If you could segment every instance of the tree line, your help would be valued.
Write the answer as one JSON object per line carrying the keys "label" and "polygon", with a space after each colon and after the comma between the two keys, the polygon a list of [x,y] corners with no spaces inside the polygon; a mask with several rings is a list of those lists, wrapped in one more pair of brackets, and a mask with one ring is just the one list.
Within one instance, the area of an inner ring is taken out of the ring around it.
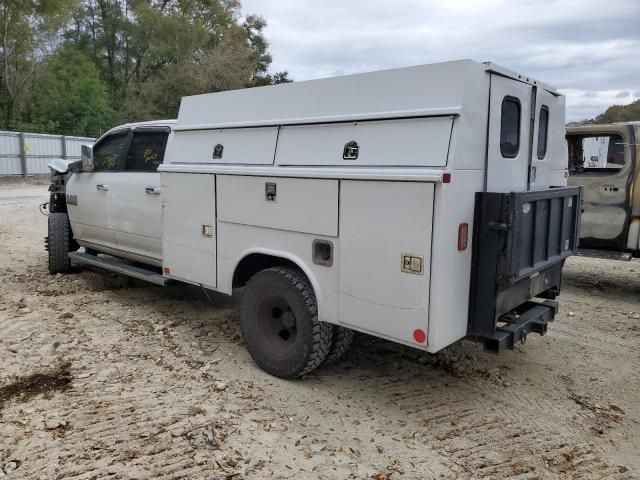
{"label": "tree line", "polygon": [[255,86],[289,82],[288,72],[268,73],[272,60],[264,34],[265,20],[257,15],[242,16],[239,0],[2,0],[0,7],[0,129],[79,135],[97,136],[112,126],[123,122],[176,117],[181,96]]}

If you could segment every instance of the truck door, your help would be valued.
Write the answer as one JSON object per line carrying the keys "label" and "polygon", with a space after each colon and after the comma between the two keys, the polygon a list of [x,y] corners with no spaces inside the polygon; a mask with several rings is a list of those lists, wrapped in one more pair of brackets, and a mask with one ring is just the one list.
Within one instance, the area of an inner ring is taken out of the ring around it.
{"label": "truck door", "polygon": [[564,97],[550,92],[542,88],[537,88],[535,95],[534,126],[532,148],[533,146],[530,174],[530,190],[546,189],[555,186],[562,186],[565,182],[567,168],[566,143],[564,136],[565,115]]}
{"label": "truck door", "polygon": [[580,229],[580,248],[621,251],[627,248],[635,250],[636,245],[628,245],[628,235],[632,212],[631,207],[631,188],[634,171],[633,152],[632,146],[635,142],[633,130],[626,126],[599,126],[575,127],[568,129],[567,138],[569,154],[569,185],[584,185],[582,213]]}
{"label": "truck door", "polygon": [[111,187],[111,218],[119,249],[158,261],[162,259],[161,232],[161,219],[162,205],[160,175],[157,171],[158,166],[163,162],[169,129],[165,127],[142,128],[134,129],[130,145],[124,163],[123,171],[116,175]]}
{"label": "truck door", "polygon": [[487,169],[486,190],[492,192],[526,191],[528,187],[530,148],[532,86],[528,84],[498,75],[492,73],[490,92],[489,125],[487,153]]}
{"label": "truck door", "polygon": [[110,219],[110,206],[111,188],[122,162],[128,138],[128,130],[122,130],[111,134],[101,139],[93,148],[94,168],[93,172],[81,172],[72,174],[66,187],[68,213],[74,235],[78,241],[89,246],[103,246],[112,248],[116,246],[116,240]]}

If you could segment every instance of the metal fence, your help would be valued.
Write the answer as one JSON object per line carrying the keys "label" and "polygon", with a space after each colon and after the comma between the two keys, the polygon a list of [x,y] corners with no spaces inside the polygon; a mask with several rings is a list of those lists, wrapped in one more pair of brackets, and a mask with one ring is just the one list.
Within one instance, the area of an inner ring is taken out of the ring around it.
{"label": "metal fence", "polygon": [[92,144],[96,139],[84,137],[17,132],[0,131],[0,175],[20,175],[24,176],[45,174],[49,172],[47,165],[50,160],[55,158],[80,159],[81,153],[81,144]]}

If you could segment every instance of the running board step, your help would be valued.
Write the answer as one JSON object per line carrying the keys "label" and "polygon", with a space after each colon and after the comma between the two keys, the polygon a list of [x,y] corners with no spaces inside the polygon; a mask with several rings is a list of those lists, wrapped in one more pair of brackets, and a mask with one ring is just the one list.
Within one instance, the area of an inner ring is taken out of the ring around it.
{"label": "running board step", "polygon": [[632,253],[628,252],[620,251],[594,250],[595,249],[581,249],[579,248],[574,255],[595,258],[600,258],[605,259],[625,261],[631,261],[633,257]]}
{"label": "running board step", "polygon": [[99,257],[95,255],[79,252],[70,252],[68,255],[71,260],[81,264],[95,266],[101,268],[120,274],[162,286],[166,286],[170,279],[167,278],[156,272],[117,261]]}

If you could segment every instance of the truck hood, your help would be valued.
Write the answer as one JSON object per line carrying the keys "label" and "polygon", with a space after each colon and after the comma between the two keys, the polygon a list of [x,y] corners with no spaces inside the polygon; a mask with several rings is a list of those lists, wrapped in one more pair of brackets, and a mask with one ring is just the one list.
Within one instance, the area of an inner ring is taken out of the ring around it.
{"label": "truck hood", "polygon": [[56,158],[49,161],[47,165],[53,171],[61,173],[65,173],[69,170],[69,165],[78,160],[73,160],[60,158]]}

